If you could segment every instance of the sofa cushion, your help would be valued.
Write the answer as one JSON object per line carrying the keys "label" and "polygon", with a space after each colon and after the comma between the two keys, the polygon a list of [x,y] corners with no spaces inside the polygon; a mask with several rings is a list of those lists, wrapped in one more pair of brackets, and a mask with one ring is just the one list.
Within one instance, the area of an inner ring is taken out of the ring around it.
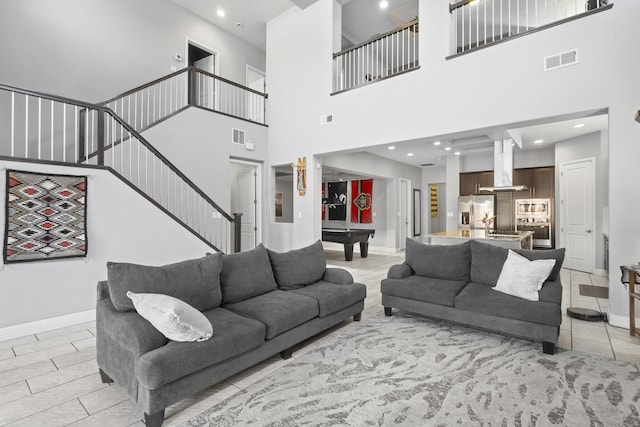
{"label": "sofa cushion", "polygon": [[278,253],[267,249],[273,272],[279,289],[288,290],[297,289],[318,281],[323,277],[326,267],[326,258],[322,244],[319,240],[312,244],[304,248],[292,250],[284,253]]}
{"label": "sofa cushion", "polygon": [[222,300],[225,305],[232,304],[277,289],[267,251],[263,245],[259,244],[257,247],[249,251],[224,255],[222,259],[222,270],[220,276],[220,280],[222,292]]}
{"label": "sofa cushion", "polygon": [[167,295],[144,293],[138,294],[128,291],[127,295],[132,301],[137,312],[167,338],[171,340],[184,342],[189,341],[203,341],[211,338],[213,332],[211,323],[202,313],[191,306],[176,298]]}
{"label": "sofa cushion", "polygon": [[200,342],[180,342],[170,341],[164,346],[146,353],[137,362],[137,374],[141,385],[149,389],[155,389],[187,375],[244,353],[264,344],[265,326],[261,322],[242,316],[221,308],[217,308],[203,313],[206,317],[215,327],[212,339]]}
{"label": "sofa cushion", "polygon": [[275,290],[231,305],[226,306],[227,309],[236,313],[248,316],[261,322],[266,326],[266,339],[270,339],[280,334],[304,323],[318,316],[319,312],[317,301],[312,298],[292,292],[279,290]]}
{"label": "sofa cushion", "polygon": [[319,281],[311,285],[290,291],[296,293],[313,298],[317,301],[319,309],[319,316],[324,317],[339,311],[365,299],[366,295],[366,286],[359,283],[354,283],[345,285],[332,283],[324,281]]}
{"label": "sofa cushion", "polygon": [[463,281],[456,281],[426,277],[412,275],[404,279],[383,279],[381,283],[381,288],[382,294],[447,306],[454,306],[455,297],[465,286],[467,282]]}
{"label": "sofa cushion", "polygon": [[130,311],[135,309],[133,303],[126,295],[129,290],[135,293],[151,293],[164,294],[180,299],[200,311],[206,311],[219,306],[221,302],[220,274],[222,266],[222,254],[218,254],[205,257],[162,266],[149,266],[127,263],[108,262],[107,267],[109,295],[114,306],[118,311]]}
{"label": "sofa cushion", "polygon": [[406,243],[406,262],[417,275],[426,277],[456,281],[469,281],[469,275],[471,260],[471,254],[470,245],[468,241],[464,243],[455,245],[427,245],[407,238]]}
{"label": "sofa cushion", "polygon": [[529,260],[513,251],[509,250],[507,258],[503,266],[496,285],[493,289],[500,292],[533,301],[539,301],[539,297],[538,292],[554,267],[556,261],[552,259]]}
{"label": "sofa cushion", "polygon": [[491,287],[471,281],[455,298],[455,307],[462,310],[496,316],[546,325],[560,326],[562,318],[560,305],[555,303],[544,301],[537,301],[535,302],[498,292],[494,291]]}
{"label": "sofa cushion", "polygon": [[[470,281],[495,286],[507,256],[509,249],[493,245],[475,240],[471,240],[471,262]],[[536,250],[514,249],[515,252],[530,260],[547,259],[554,259],[556,263],[549,276],[548,280],[554,281],[558,279],[563,262],[565,253],[565,248],[558,249],[548,249]]]}

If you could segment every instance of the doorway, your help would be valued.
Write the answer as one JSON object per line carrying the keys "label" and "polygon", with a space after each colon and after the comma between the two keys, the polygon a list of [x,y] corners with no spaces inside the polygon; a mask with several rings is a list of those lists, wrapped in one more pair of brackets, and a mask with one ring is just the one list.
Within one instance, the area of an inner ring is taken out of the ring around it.
{"label": "doorway", "polygon": [[406,249],[406,238],[411,235],[410,224],[411,224],[410,220],[411,204],[412,198],[410,193],[411,187],[411,181],[401,178],[399,180],[400,184],[399,201],[399,237],[400,239],[399,246],[401,250]]}
{"label": "doorway", "polygon": [[[187,62],[188,66],[196,68],[210,74],[215,74],[218,66],[217,62],[217,52],[207,47],[192,40],[187,39]],[[202,73],[197,73],[195,81],[197,98],[195,101],[196,105],[207,108],[212,109],[216,108],[217,81],[209,75]]]}
{"label": "doorway", "polygon": [[229,178],[230,184],[230,208],[232,213],[242,213],[241,224],[241,251],[248,251],[255,248],[261,239],[260,220],[260,193],[261,184],[260,175],[261,165],[256,163],[239,160],[232,160],[230,164],[230,174]]}
{"label": "doorway", "polygon": [[595,208],[595,191],[594,158],[587,159],[564,163],[560,164],[560,228],[561,246],[565,247],[566,253],[564,263],[564,267],[593,274],[595,269],[595,232],[594,228]]}

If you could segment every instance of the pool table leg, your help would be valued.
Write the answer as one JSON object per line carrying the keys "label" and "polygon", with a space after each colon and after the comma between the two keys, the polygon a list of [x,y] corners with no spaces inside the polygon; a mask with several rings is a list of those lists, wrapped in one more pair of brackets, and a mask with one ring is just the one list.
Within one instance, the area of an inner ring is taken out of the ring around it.
{"label": "pool table leg", "polygon": [[353,257],[353,244],[351,244],[345,243],[344,246],[345,260],[348,261],[352,261]]}
{"label": "pool table leg", "polygon": [[368,255],[368,242],[360,242],[360,252],[361,258],[366,258]]}

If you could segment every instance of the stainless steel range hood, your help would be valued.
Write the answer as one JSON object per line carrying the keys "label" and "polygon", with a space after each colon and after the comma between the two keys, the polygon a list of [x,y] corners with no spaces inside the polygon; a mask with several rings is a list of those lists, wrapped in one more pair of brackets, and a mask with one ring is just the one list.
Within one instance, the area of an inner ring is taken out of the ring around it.
{"label": "stainless steel range hood", "polygon": [[527,190],[526,185],[513,185],[513,142],[510,138],[502,141],[494,141],[494,187],[480,187],[479,190],[484,191],[496,192],[503,191],[503,192]]}

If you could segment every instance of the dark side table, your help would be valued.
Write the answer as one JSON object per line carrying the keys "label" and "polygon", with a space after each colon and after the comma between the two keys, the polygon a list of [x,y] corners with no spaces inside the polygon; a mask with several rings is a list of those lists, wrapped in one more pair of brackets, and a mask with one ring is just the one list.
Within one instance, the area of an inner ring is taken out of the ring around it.
{"label": "dark side table", "polygon": [[640,329],[637,329],[635,325],[635,303],[636,299],[640,299],[640,293],[636,291],[636,285],[640,284],[640,265],[633,265],[629,266],[621,266],[622,275],[621,279],[622,283],[628,283],[629,305],[629,311],[630,333],[631,336],[640,336]]}

